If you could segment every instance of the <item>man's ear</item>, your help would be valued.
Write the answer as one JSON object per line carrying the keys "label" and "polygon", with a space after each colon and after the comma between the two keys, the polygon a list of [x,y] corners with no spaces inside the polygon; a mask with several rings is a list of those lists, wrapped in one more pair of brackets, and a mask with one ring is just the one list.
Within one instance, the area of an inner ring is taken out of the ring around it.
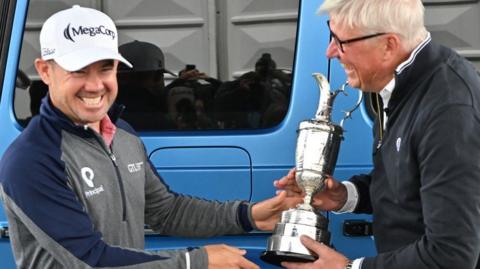
{"label": "man's ear", "polygon": [[402,48],[401,43],[401,41],[398,35],[394,34],[387,34],[386,38],[385,47],[385,52],[384,56],[388,59],[395,58],[400,52]]}
{"label": "man's ear", "polygon": [[35,67],[37,71],[37,72],[42,80],[46,85],[49,85],[51,78],[52,66],[48,63],[49,62],[42,59],[38,58],[37,58],[34,62]]}

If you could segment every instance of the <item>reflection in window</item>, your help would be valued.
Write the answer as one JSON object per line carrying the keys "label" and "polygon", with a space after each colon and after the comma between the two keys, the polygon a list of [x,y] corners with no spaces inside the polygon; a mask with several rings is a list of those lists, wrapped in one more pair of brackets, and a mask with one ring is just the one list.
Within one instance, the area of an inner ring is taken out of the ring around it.
{"label": "reflection in window", "polygon": [[[120,65],[118,72],[119,92],[116,102],[126,106],[122,118],[128,122],[138,131],[180,130],[184,131],[209,130],[248,130],[274,127],[284,119],[289,105],[291,92],[291,78],[299,1],[253,1],[249,2],[227,1],[187,0],[179,4],[175,0],[155,1],[138,1],[116,0],[114,6],[108,1],[94,0],[83,5],[101,9],[113,18],[119,31],[120,52],[134,65],[133,70]],[[14,104],[16,120],[24,127],[39,111],[40,101],[48,89],[39,78],[33,65],[35,58],[40,56],[38,39],[41,23],[54,12],[71,6],[70,1],[61,1],[54,5],[45,5],[46,0],[31,0],[25,28],[19,67],[30,81],[29,86],[16,87]],[[212,4],[214,8],[204,8]]]}
{"label": "reflection in window", "polygon": [[255,65],[255,70],[244,74],[235,80],[223,82],[219,87],[214,96],[214,111],[213,115],[218,128],[223,129],[243,129],[268,128],[276,125],[284,118],[289,104],[291,87],[291,74],[285,72],[276,68],[276,64],[269,53],[264,53]]}
{"label": "reflection in window", "polygon": [[[39,113],[41,99],[47,94],[48,88],[42,81],[38,80],[30,80],[30,79],[23,70],[19,69],[17,72],[15,86],[14,104],[14,109],[15,115],[18,121],[21,126],[26,126],[33,116]],[[27,99],[29,103],[25,102]]]}
{"label": "reflection in window", "polygon": [[148,42],[134,41],[119,47],[121,53],[133,66],[132,70],[121,63],[118,74],[119,90],[117,102],[126,106],[122,117],[138,130],[203,130],[226,129],[248,129],[267,128],[277,125],[285,116],[289,103],[291,87],[291,74],[278,69],[275,62],[269,53],[264,53],[257,61],[253,71],[245,73],[237,79],[229,81],[223,81],[210,77],[196,69],[194,65],[187,65],[171,83],[165,86],[164,73],[169,73],[164,66],[164,57],[161,49]]}

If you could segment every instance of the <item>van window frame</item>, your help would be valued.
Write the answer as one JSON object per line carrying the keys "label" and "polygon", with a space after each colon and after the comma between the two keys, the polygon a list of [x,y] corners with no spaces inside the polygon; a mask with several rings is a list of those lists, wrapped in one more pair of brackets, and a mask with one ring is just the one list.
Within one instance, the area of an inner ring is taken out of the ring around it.
{"label": "van window frame", "polygon": [[0,101],[2,95],[4,79],[6,71],[6,66],[8,51],[10,44],[10,40],[13,23],[14,13],[16,4],[16,0],[4,0],[0,8],[0,85],[3,85],[0,89]]}

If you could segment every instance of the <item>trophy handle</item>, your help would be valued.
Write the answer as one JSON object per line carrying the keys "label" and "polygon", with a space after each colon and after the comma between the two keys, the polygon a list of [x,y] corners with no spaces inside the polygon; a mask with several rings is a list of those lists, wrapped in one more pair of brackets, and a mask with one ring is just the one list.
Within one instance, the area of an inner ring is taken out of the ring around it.
{"label": "trophy handle", "polygon": [[[320,93],[319,104],[315,115],[315,119],[322,121],[331,122],[331,115],[334,101],[336,97],[339,93],[343,93],[344,95],[348,95],[345,90],[346,85],[348,85],[348,82],[344,83],[340,88],[332,92],[329,83],[327,79],[323,74],[319,73],[312,73],[312,75],[315,79],[318,85]],[[354,108],[351,112],[353,112]]]}
{"label": "trophy handle", "polygon": [[[352,119],[352,113],[359,107],[363,100],[363,97],[364,95],[362,91],[360,91],[358,100],[357,101],[355,105],[350,110],[346,111],[341,111],[345,113],[345,115],[341,121],[340,121],[339,125],[343,128],[344,121],[348,118]],[[349,95],[345,92],[345,88],[347,84],[348,86],[348,81],[342,85],[341,90],[346,96],[347,95]],[[340,91],[340,90],[336,90],[339,91]]]}

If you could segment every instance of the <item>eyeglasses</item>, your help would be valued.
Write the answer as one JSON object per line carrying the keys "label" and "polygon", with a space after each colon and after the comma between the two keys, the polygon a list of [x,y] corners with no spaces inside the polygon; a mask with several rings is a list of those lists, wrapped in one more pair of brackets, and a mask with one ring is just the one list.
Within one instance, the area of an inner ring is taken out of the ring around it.
{"label": "eyeglasses", "polygon": [[341,40],[331,31],[330,24],[330,20],[327,20],[327,25],[329,29],[331,37],[335,42],[335,43],[340,49],[343,54],[344,52],[343,45],[346,44],[364,40],[372,38],[383,35],[387,34],[385,33],[377,33],[363,36],[349,39],[345,40]]}

